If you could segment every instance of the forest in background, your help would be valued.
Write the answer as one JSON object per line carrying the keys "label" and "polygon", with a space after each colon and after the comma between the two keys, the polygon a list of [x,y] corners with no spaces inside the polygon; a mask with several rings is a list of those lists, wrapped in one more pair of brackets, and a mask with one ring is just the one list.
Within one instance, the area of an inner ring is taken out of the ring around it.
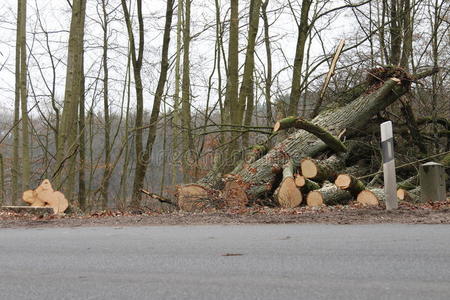
{"label": "forest in background", "polygon": [[[407,130],[398,136],[399,151],[412,160],[449,150],[449,69],[450,43],[449,2],[432,0],[332,1],[189,1],[160,1],[157,5],[146,1],[73,0],[55,8],[48,2],[20,0],[2,8],[1,24],[4,40],[1,44],[2,107],[1,136],[1,202],[18,204],[23,190],[34,188],[45,178],[51,179],[55,186],[64,192],[73,205],[86,209],[139,205],[143,196],[140,190],[144,188],[162,195],[170,194],[175,184],[193,182],[212,171],[224,174],[231,172],[248,148],[272,138],[271,145],[283,140],[283,133],[271,138],[274,121],[293,115],[311,119],[351,87],[365,80],[367,71],[382,66],[398,66],[414,75],[427,68],[439,68],[438,72],[414,85],[409,93],[388,109],[379,113],[378,119],[389,119],[399,126],[406,126]],[[340,40],[344,40],[345,44],[334,75],[322,94],[327,71]],[[373,147],[378,149],[379,137],[371,131]],[[49,22],[50,15],[56,15],[61,22]]]}

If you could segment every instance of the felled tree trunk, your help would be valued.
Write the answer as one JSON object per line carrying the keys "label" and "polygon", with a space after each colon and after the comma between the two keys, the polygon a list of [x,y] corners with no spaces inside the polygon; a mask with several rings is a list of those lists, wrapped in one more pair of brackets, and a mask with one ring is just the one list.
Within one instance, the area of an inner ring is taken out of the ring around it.
{"label": "felled tree trunk", "polygon": [[338,153],[347,151],[347,149],[343,143],[340,140],[325,129],[321,127],[316,125],[309,121],[301,117],[297,117],[291,116],[278,121],[274,124],[273,132],[277,132],[280,130],[291,128],[302,129],[308,132],[313,134],[322,141],[329,147],[334,151]]}
{"label": "felled tree trunk", "polygon": [[325,180],[334,181],[337,175],[337,171],[339,171],[345,168],[344,158],[334,155],[324,160],[316,160],[309,158],[302,159],[300,164],[302,173],[304,177],[320,182]]}
{"label": "felled tree trunk", "polygon": [[[272,171],[273,165],[284,165],[288,160],[292,160],[294,165],[299,165],[301,159],[307,157],[313,157],[327,148],[326,144],[314,135],[303,130],[299,130],[289,135],[286,139],[277,144],[264,156],[238,172],[236,176],[245,192],[250,203],[255,200],[265,196],[275,189],[276,175]],[[371,117],[391,104],[409,90],[410,84],[410,80],[406,79],[400,83],[398,79],[392,78],[387,80],[376,89],[372,86],[375,90],[369,93],[363,94],[353,101],[344,106],[327,110],[322,112],[310,122],[320,127],[327,131],[334,136],[338,136],[344,129],[351,128],[360,128],[364,126]],[[431,70],[413,77],[415,79],[419,79],[430,75],[437,70]]]}

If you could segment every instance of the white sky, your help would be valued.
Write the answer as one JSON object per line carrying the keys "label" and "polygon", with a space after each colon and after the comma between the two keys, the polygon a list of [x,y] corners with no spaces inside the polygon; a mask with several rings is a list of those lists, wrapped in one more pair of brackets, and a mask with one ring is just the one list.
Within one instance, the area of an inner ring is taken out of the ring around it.
{"label": "white sky", "polygon": [[[68,30],[70,22],[70,8],[65,0],[28,0],[27,35],[28,46],[32,48],[33,55],[29,55],[29,69],[33,89],[29,88],[30,106],[37,100],[44,110],[49,101],[48,93],[43,76],[49,85],[53,77],[44,37],[37,18],[38,8],[45,31],[50,32],[50,46],[56,62],[56,71],[57,99],[61,102],[63,97]],[[192,34],[202,32],[191,44],[191,73],[194,105],[201,105],[205,103],[207,81],[212,69],[215,27],[207,27],[215,22],[214,0],[194,0],[192,6]],[[279,74],[274,84],[273,93],[289,93],[291,71],[287,66],[293,63],[297,31],[291,12],[287,7],[276,13],[269,13],[282,7],[285,0],[271,0],[268,10],[271,24],[272,48],[274,64],[274,74]],[[165,9],[165,1],[144,0],[145,26],[146,32],[144,76],[144,83],[146,94],[145,107],[150,110],[154,92],[159,74],[160,51]],[[0,71],[1,107],[12,112],[12,102],[14,98],[14,73],[16,0],[3,0],[0,9],[0,63],[6,66]],[[102,106],[100,99],[102,83],[95,84],[94,78],[101,76],[101,51],[102,35],[96,6],[98,0],[88,0],[85,43],[85,70],[87,74],[87,86],[90,90],[87,96],[87,107],[91,106],[96,110],[101,110]],[[118,20],[111,23],[110,34],[110,53],[111,99],[116,108],[120,107],[126,64],[126,54],[127,38],[122,15],[121,7],[113,14]],[[343,11],[326,29],[322,36],[327,52],[332,52],[338,39],[344,35],[354,37],[355,29],[349,11]],[[257,55],[265,63],[265,49],[262,40],[262,20],[261,18]],[[318,39],[314,39],[311,60],[323,53]],[[248,19],[241,19],[241,48],[245,47],[246,23]],[[226,17],[228,1],[222,1],[222,18]],[[175,50],[175,30],[171,37],[171,55]],[[241,14],[246,13],[247,1],[240,2]],[[121,5],[119,0],[110,0],[110,8]],[[173,69],[168,82],[169,88],[173,88]],[[341,0],[329,1],[331,6],[341,5]],[[257,59],[257,68],[262,72],[264,67]],[[217,79],[214,75],[214,88],[217,88]],[[212,99],[216,99],[217,95],[213,92]],[[176,10],[173,24],[176,25]],[[41,76],[38,66],[44,71]],[[300,10],[294,6],[299,15]],[[241,55],[240,64],[244,61]]]}

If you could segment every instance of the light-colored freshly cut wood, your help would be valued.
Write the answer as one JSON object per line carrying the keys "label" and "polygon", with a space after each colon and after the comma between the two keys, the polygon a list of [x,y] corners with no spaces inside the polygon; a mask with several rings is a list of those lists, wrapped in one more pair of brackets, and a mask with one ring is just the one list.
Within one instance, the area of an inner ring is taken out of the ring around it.
{"label": "light-colored freshly cut wood", "polygon": [[[38,188],[34,191],[37,199],[41,202],[45,203],[45,207],[52,207],[55,214],[59,214],[64,212],[68,207],[68,201],[62,193],[58,191],[54,191],[53,187],[48,179],[45,179]],[[36,206],[34,202],[31,206]]]}
{"label": "light-colored freshly cut wood", "polygon": [[417,188],[410,190],[409,191],[401,188],[397,190],[397,198],[402,201],[410,202],[415,203],[420,202],[420,191],[421,191],[420,187],[417,187]]}
{"label": "light-colored freshly cut wood", "polygon": [[185,185],[178,188],[177,191],[178,205],[182,210],[190,212],[195,211],[199,211],[207,207],[208,201],[208,190],[204,187],[200,185],[194,184],[188,184],[190,185]]}
{"label": "light-colored freshly cut wood", "polygon": [[[393,103],[400,97],[409,91],[409,85],[412,80],[404,80],[402,85],[398,85],[394,80],[387,79],[381,83],[376,82],[377,86],[371,86],[369,81],[362,89],[360,84],[356,89],[359,92],[346,93],[335,102],[344,105],[320,112],[311,122],[330,132],[332,135],[336,136],[346,128],[363,129],[367,124],[367,120]],[[295,159],[295,164],[300,163],[296,160],[306,156],[314,157],[328,147],[325,143],[312,134],[303,130],[296,130],[285,139],[279,142],[265,155],[251,164],[248,168],[244,168],[236,174],[247,187],[246,193],[250,203],[267,195],[267,192],[276,188],[274,185],[277,183],[278,176],[272,172],[272,168],[273,164],[283,165],[287,161],[288,157]],[[437,72],[437,69],[429,69],[424,72],[410,76],[416,80],[429,76]],[[199,181],[211,187],[218,181],[209,179]],[[339,100],[344,98],[348,100]]]}
{"label": "light-colored freshly cut wood", "polygon": [[348,190],[352,195],[356,197],[359,193],[365,189],[365,185],[364,183],[353,176],[349,174],[339,174],[335,180],[335,184],[339,189],[344,190]]}
{"label": "light-colored freshly cut wood", "polygon": [[295,174],[294,176],[294,180],[297,187],[301,187],[305,185],[306,181],[304,177],[305,176],[298,175],[300,174]]}
{"label": "light-colored freshly cut wood", "polygon": [[350,192],[337,188],[334,184],[328,183],[318,190],[314,190],[308,193],[306,200],[308,206],[313,207],[317,206],[328,205],[346,204],[353,198]]}
{"label": "light-colored freshly cut wood", "polygon": [[300,165],[302,174],[305,178],[312,179],[319,182],[324,180],[335,181],[337,174],[337,172],[345,168],[345,164],[343,158],[337,155],[333,155],[325,160],[318,160],[307,158],[302,159]]}
{"label": "light-colored freshly cut wood", "polygon": [[68,207],[69,204],[67,199],[65,198],[64,194],[58,191],[55,191],[47,201],[49,207],[51,207],[54,209],[54,213],[57,214],[63,213]]}
{"label": "light-colored freshly cut wood", "polygon": [[293,175],[293,164],[291,160],[285,165],[283,167],[283,179],[280,185],[280,188],[277,194],[277,199],[281,207],[292,208],[298,206],[302,201],[302,195],[295,183]]}
{"label": "light-colored freshly cut wood", "polygon": [[386,199],[386,196],[383,189],[377,188],[371,188],[373,189],[368,189],[364,190],[358,194],[357,198],[357,202],[368,206],[376,206],[380,204],[380,203],[384,203]]}
{"label": "light-colored freshly cut wood", "polygon": [[35,207],[43,207],[47,204],[46,203],[38,199],[37,196],[36,192],[32,190],[28,190],[24,192],[22,197],[23,201],[30,204],[30,206]]}
{"label": "light-colored freshly cut wood", "polygon": [[237,181],[230,181],[226,183],[223,191],[223,195],[224,203],[226,207],[235,208],[240,208],[245,207],[248,203],[248,199],[246,195],[245,190],[239,184]]}

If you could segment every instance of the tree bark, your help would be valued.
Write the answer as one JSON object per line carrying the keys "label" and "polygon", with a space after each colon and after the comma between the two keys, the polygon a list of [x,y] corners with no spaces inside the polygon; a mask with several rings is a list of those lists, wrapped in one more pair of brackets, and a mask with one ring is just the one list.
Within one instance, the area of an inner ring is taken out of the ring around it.
{"label": "tree bark", "polygon": [[326,180],[333,181],[336,179],[337,173],[345,168],[345,161],[344,157],[333,155],[327,159],[323,160],[316,160],[308,158],[302,159],[300,164],[302,173],[306,178],[313,179],[320,182]]}
{"label": "tree bark", "polygon": [[58,147],[56,155],[56,169],[53,176],[56,188],[59,190],[64,182],[64,191],[70,200],[73,195],[73,191],[75,180],[75,172],[74,172],[76,157],[76,153],[79,145],[77,130],[73,129],[78,127],[78,117],[79,105],[82,94],[83,67],[83,55],[84,29],[86,9],[86,0],[74,0],[72,7],[72,16],[69,36],[68,57],[64,103],[58,139]]}
{"label": "tree bark", "polygon": [[335,184],[339,189],[348,191],[355,197],[362,191],[366,188],[364,183],[353,176],[349,174],[339,174],[335,180]]}
{"label": "tree bark", "polygon": [[[274,188],[277,174],[273,174],[272,167],[275,165],[284,165],[289,159],[293,160],[294,165],[298,165],[301,159],[305,157],[312,157],[322,151],[326,148],[326,144],[322,141],[312,134],[304,131],[296,131],[272,148],[267,154],[244,169],[240,170],[236,175],[246,188],[247,187],[245,191],[250,202],[269,194]],[[323,111],[315,118],[310,122],[327,130],[333,135],[337,135],[346,128],[360,128],[364,126],[371,117],[394,102],[409,90],[409,81],[400,83],[395,79],[388,79],[377,89],[369,93],[364,94],[345,106]],[[428,76],[438,70],[432,69],[412,77],[416,80]]]}
{"label": "tree bark", "polygon": [[386,199],[386,196],[384,190],[379,188],[370,188],[372,189],[367,189],[360,192],[357,197],[357,202],[362,204],[366,206],[376,206],[380,204],[381,203],[385,203]]}
{"label": "tree bark", "polygon": [[308,206],[313,207],[315,206],[330,205],[346,204],[353,198],[350,192],[343,190],[341,190],[333,184],[329,183],[317,190],[314,190],[308,193],[306,201]]}
{"label": "tree bark", "polygon": [[310,30],[309,19],[309,13],[312,2],[311,0],[303,0],[301,10],[300,21],[298,25],[298,36],[295,55],[293,68],[293,72],[290,96],[288,115],[297,115],[297,109],[300,98],[301,92],[301,84],[302,80],[301,78],[303,66],[305,47],[308,36]]}
{"label": "tree bark", "polygon": [[283,167],[283,179],[280,185],[280,187],[277,193],[276,198],[280,206],[286,208],[293,208],[299,205],[302,201],[302,195],[295,183],[293,175],[293,164],[290,159]]}
{"label": "tree bark", "polygon": [[275,123],[273,131],[276,132],[280,130],[291,128],[302,129],[311,133],[315,135],[330,147],[334,151],[338,153],[347,151],[347,149],[343,143],[339,139],[335,137],[326,130],[312,123],[301,117],[288,117],[280,120]]}
{"label": "tree bark", "polygon": [[[131,57],[135,84],[136,96],[135,136],[135,147],[136,161],[135,174],[134,179],[139,178],[140,174],[145,167],[145,165],[141,156],[143,152],[143,86],[141,74],[144,46],[144,23],[142,9],[142,0],[137,0],[137,14],[139,27],[138,32],[139,39],[137,49],[136,46],[130,14],[127,5],[126,0],[121,0],[122,7],[127,28],[130,47]],[[138,181],[134,180],[131,205],[137,207],[140,205],[140,200],[142,196],[139,190]]]}
{"label": "tree bark", "polygon": [[173,12],[173,0],[168,0],[166,8],[166,18],[163,39],[163,44],[161,62],[161,70],[153,104],[152,111],[150,118],[150,123],[148,131],[148,135],[145,148],[144,148],[140,158],[142,167],[136,170],[133,187],[134,201],[134,206],[139,206],[142,195],[141,191],[143,187],[147,168],[150,161],[154,142],[155,141],[161,102],[163,97],[165,83],[166,83],[169,64],[168,54],[170,41],[170,34]]}

